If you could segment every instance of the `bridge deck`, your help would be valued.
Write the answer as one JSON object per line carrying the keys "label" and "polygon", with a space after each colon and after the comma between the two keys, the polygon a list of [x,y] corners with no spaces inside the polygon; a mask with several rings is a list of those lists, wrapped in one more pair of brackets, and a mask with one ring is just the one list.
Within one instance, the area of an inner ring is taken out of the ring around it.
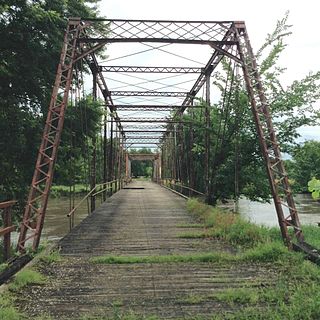
{"label": "bridge deck", "polygon": [[211,252],[232,251],[232,248],[211,239],[183,239],[178,237],[179,233],[186,232],[189,228],[181,228],[182,225],[194,222],[185,209],[186,203],[184,199],[153,183],[137,181],[130,184],[112,197],[59,242],[61,246],[62,261],[46,266],[42,270],[50,278],[46,285],[30,287],[17,301],[21,309],[31,317],[50,313],[52,319],[78,319],[84,316],[98,316],[91,319],[122,319],[124,315],[132,313],[141,316],[155,315],[162,319],[177,318],[193,318],[197,316],[215,314],[236,308],[211,298],[213,293],[229,288],[257,286],[262,283],[273,281],[270,268],[245,265],[229,266],[210,263],[161,263],[121,264],[95,264],[90,261],[91,257],[103,255],[147,256],[152,255],[189,254],[193,252]]}

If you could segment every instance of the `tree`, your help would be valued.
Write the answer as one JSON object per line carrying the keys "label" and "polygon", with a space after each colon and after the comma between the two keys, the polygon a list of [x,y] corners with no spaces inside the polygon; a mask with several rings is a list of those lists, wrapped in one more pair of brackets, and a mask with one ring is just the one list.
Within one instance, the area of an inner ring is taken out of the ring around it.
{"label": "tree", "polygon": [[[102,108],[103,104],[101,100],[94,101],[91,95],[89,95],[84,98],[74,105],[69,105],[66,110],[64,127],[59,148],[59,153],[54,174],[54,183],[69,186],[78,183],[87,183],[89,180],[89,170],[90,156],[92,153],[92,139],[98,137],[97,146],[101,145],[101,135],[99,135],[103,112]],[[97,147],[98,159],[103,157],[101,150]],[[102,176],[102,172],[98,171],[99,175]]]}
{"label": "tree", "polygon": [[[209,202],[214,203],[225,198],[238,197],[240,193],[253,200],[270,200],[270,189],[255,127],[249,105],[247,94],[244,89],[243,80],[234,70],[230,60],[224,59],[222,63],[222,70],[213,74],[213,83],[220,91],[220,101],[210,106],[211,125],[209,129],[210,143],[210,197]],[[291,33],[291,26],[287,24],[288,13],[284,18],[278,22],[274,31],[268,35],[264,44],[258,51],[256,56],[262,79],[280,144],[283,151],[289,151],[297,145],[296,139],[299,135],[297,129],[303,125],[317,125],[319,120],[318,113],[314,106],[320,95],[320,72],[310,73],[303,79],[294,81],[287,88],[283,87],[279,79],[285,70],[278,65],[278,60],[286,46],[285,40]],[[196,173],[194,187],[200,191],[204,192],[204,154],[205,128],[203,128],[204,118],[204,109],[196,109],[188,112],[184,117],[185,121],[192,122],[193,140],[193,146],[190,146],[191,134],[189,129],[184,131],[183,144],[187,151],[182,154],[182,164],[183,176],[187,185],[190,180],[188,173],[188,155],[191,150],[193,154],[193,166]],[[199,100],[197,104],[205,108],[205,101]],[[311,178],[307,176],[307,181]]]}
{"label": "tree", "polygon": [[[23,201],[27,193],[27,188],[30,183],[41,135],[44,119],[46,115],[61,49],[64,32],[68,16],[97,17],[98,13],[96,6],[99,0],[86,1],[82,0],[9,0],[0,3],[0,144],[1,151],[0,158],[0,200],[10,199],[14,198]],[[98,23],[97,28],[101,28]]]}
{"label": "tree", "polygon": [[[143,161],[137,160],[133,160],[131,164],[131,168],[132,176],[135,177],[143,176],[144,177],[151,177],[152,175],[153,168],[153,164],[151,160],[141,160]],[[147,148],[142,148],[138,149],[130,149],[130,153],[135,154],[151,154],[153,153],[151,149]]]}
{"label": "tree", "polygon": [[292,152],[293,157],[292,160],[292,174],[294,181],[294,186],[296,191],[301,192],[308,192],[308,183],[313,177],[320,180],[320,142],[311,140],[304,143],[295,147]]}
{"label": "tree", "polygon": [[312,198],[318,200],[320,197],[320,180],[313,177],[308,183],[308,191],[312,192]]}

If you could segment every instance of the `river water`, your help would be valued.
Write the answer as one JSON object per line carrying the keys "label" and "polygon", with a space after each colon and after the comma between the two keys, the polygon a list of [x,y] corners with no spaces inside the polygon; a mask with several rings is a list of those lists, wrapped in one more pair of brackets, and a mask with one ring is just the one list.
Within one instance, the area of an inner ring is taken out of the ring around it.
{"label": "river water", "polygon": [[[52,198],[49,200],[43,233],[43,238],[50,240],[56,240],[66,235],[69,231],[69,218],[66,216],[69,211],[69,197],[62,197],[60,198]],[[257,224],[260,224],[268,226],[277,226],[278,224],[276,212],[273,203],[262,203],[250,201],[246,199],[240,199],[238,206],[238,212],[249,220]],[[309,224],[316,225],[320,220],[320,203],[312,199],[309,194],[298,194],[295,198],[300,220],[302,224]],[[85,201],[76,212],[75,217],[75,225],[82,221],[88,215],[87,204]],[[76,199],[76,203],[80,201],[80,198]]]}
{"label": "river water", "polygon": [[[276,213],[273,201],[269,204],[270,203],[264,203],[254,202],[247,199],[240,199],[238,208],[238,212],[252,222],[257,224],[269,226],[277,226],[278,222]],[[295,197],[296,208],[297,208],[301,224],[306,224],[317,225],[320,221],[320,202],[313,200],[310,194],[297,194]]]}

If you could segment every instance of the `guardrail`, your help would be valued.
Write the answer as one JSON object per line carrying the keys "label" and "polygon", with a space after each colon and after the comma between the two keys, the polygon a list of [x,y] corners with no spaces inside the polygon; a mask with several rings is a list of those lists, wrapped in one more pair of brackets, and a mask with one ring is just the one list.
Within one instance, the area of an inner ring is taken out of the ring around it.
{"label": "guardrail", "polygon": [[119,180],[115,180],[100,184],[98,184],[85,195],[79,202],[67,215],[69,219],[69,225],[70,231],[74,226],[74,218],[76,210],[80,207],[82,203],[88,199],[90,197],[94,197],[102,193],[108,191],[112,190],[109,194],[110,196],[116,192],[120,190],[125,182],[125,180],[121,179],[117,179]]}
{"label": "guardrail", "polygon": [[10,201],[2,202],[0,204],[0,209],[2,209],[2,213],[3,226],[0,230],[0,236],[3,236],[3,255],[4,261],[8,260],[10,258],[11,244],[11,232],[15,231],[16,227],[16,226],[12,225],[12,207],[18,202],[14,200]]}
{"label": "guardrail", "polygon": [[[169,178],[165,179],[162,179],[160,184],[170,189],[175,192],[180,194],[185,197],[190,197],[196,195],[201,196],[205,196],[205,194],[188,186],[184,185],[179,181],[174,179],[170,179]],[[189,192],[184,192],[184,190],[186,190]]]}

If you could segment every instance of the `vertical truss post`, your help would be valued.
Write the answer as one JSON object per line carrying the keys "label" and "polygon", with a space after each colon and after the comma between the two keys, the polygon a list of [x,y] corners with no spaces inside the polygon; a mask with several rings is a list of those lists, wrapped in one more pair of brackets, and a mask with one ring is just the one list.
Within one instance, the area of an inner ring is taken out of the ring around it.
{"label": "vertical truss post", "polygon": [[[194,162],[194,158],[192,150],[194,141],[194,133],[193,122],[192,122],[194,119],[194,109],[192,108],[194,103],[194,101],[192,98],[191,105],[191,117],[192,119],[190,129],[190,139],[189,144],[190,142],[189,149],[189,185],[193,190],[195,187],[195,177]],[[192,195],[192,191],[190,190],[189,194],[190,196]]]}
{"label": "vertical truss post", "polygon": [[292,227],[295,237],[300,244],[304,240],[297,212],[289,183],[288,178],[281,156],[279,145],[272,122],[268,104],[265,96],[264,91],[253,52],[244,23],[239,22],[235,24],[235,32],[239,43],[238,48],[240,57],[242,61],[242,67],[247,88],[251,104],[251,107],[257,131],[262,152],[266,165],[267,173],[275,206],[282,235],[284,242],[290,247],[292,247],[292,240],[289,234],[288,228]]}
{"label": "vertical truss post", "polygon": [[[11,232],[7,232],[9,233],[5,233],[3,237],[3,260],[6,261],[10,258],[11,244]],[[9,206],[4,208],[2,215],[3,227],[4,229],[12,227],[12,205]]]}
{"label": "vertical truss post", "polygon": [[[91,170],[90,189],[93,190],[96,186],[96,163],[97,159],[96,152],[96,146],[97,140],[96,142],[96,137],[95,135],[92,139],[92,149],[93,147],[92,153],[91,166]],[[92,91],[93,95],[93,101],[96,102],[97,100],[97,73],[95,70],[92,75],[93,77],[93,87]],[[93,192],[90,197],[90,210],[92,213],[95,209],[96,205],[96,199],[95,192]]]}
{"label": "vertical truss post", "polygon": [[211,199],[210,190],[211,190],[210,185],[210,169],[209,165],[210,161],[210,73],[209,73],[206,78],[206,93],[205,114],[205,165],[205,188],[206,200],[209,204]]}
{"label": "vertical truss post", "polygon": [[24,213],[19,236],[17,249],[21,252],[25,252],[25,245],[28,240],[33,241],[31,249],[36,250],[39,244],[47,206],[49,194],[53,178],[54,166],[61,137],[69,91],[71,86],[77,41],[81,28],[80,19],[70,19],[68,23],[65,35],[54,85],[41,143],[39,150],[30,190]]}
{"label": "vertical truss post", "polygon": [[158,166],[157,181],[158,184],[161,184],[162,170],[162,156],[160,152],[158,154]]}
{"label": "vertical truss post", "polygon": [[173,124],[174,128],[173,143],[173,148],[171,157],[173,158],[173,164],[174,162],[173,169],[173,178],[175,181],[178,180],[178,168],[177,164],[178,160],[177,153],[177,131],[176,124]]}
{"label": "vertical truss post", "polygon": [[126,180],[129,181],[130,181],[129,170],[129,155],[127,151],[125,154],[125,172]]}
{"label": "vertical truss post", "polygon": [[107,109],[105,106],[104,115],[104,122],[103,141],[103,177],[104,189],[105,189],[103,193],[103,201],[106,201],[107,195],[106,185],[107,179]]}
{"label": "vertical truss post", "polygon": [[114,169],[113,166],[114,166],[113,157],[114,146],[113,145],[114,141],[113,136],[114,133],[113,128],[113,117],[111,114],[110,132],[110,145],[108,161],[109,168],[109,179],[110,181],[114,180],[113,169]]}

